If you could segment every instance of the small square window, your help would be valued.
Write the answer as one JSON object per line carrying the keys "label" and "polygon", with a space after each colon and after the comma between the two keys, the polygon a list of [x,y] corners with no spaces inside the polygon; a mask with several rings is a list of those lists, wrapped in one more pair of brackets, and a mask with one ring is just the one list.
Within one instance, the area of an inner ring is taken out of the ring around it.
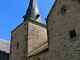
{"label": "small square window", "polygon": [[64,13],[68,10],[66,8],[62,8],[62,13]]}
{"label": "small square window", "polygon": [[70,38],[72,38],[76,37],[76,32],[77,31],[73,30],[71,31],[70,32]]}

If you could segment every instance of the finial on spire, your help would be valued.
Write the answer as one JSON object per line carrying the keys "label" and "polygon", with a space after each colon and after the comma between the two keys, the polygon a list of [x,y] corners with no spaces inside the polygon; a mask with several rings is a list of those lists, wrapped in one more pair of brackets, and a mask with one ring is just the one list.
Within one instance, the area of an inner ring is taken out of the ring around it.
{"label": "finial on spire", "polygon": [[31,18],[39,22],[42,22],[41,19],[40,15],[37,4],[37,0],[30,0],[30,3],[26,13],[27,14],[23,16],[24,20],[24,22],[27,18]]}

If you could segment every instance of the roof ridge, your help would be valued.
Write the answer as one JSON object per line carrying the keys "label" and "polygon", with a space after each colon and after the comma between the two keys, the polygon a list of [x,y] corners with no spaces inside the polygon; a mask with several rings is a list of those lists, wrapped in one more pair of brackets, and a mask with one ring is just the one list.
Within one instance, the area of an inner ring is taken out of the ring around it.
{"label": "roof ridge", "polygon": [[11,42],[3,39],[0,39],[0,41],[2,41],[10,43]]}

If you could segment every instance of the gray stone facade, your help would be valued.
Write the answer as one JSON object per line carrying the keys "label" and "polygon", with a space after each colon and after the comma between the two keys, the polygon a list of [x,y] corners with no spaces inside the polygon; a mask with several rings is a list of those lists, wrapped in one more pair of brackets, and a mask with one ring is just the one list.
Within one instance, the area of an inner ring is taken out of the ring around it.
{"label": "gray stone facade", "polygon": [[37,48],[38,48],[47,42],[47,34],[46,25],[43,24],[36,21],[30,19],[28,25],[28,52],[30,52],[36,49]]}
{"label": "gray stone facade", "polygon": [[48,32],[49,46],[49,55],[50,53],[49,57],[49,60],[80,60],[80,1],[78,0],[56,0],[56,1],[51,10],[47,18],[47,24]]}
{"label": "gray stone facade", "polygon": [[47,36],[46,25],[43,24],[32,19],[27,19],[27,20],[23,22],[11,32],[11,37],[12,35],[11,39],[11,43],[10,54],[10,59],[8,60],[27,60],[28,55],[32,52],[46,43],[47,43]]}
{"label": "gray stone facade", "polygon": [[27,23],[29,22],[25,21],[27,22],[24,22],[21,24],[11,32],[11,39],[10,52],[10,56],[9,60],[26,60],[27,52],[27,45],[28,47],[27,43],[28,41],[27,40],[28,38],[27,33],[28,35],[27,30],[28,26]]}
{"label": "gray stone facade", "polygon": [[44,50],[43,50],[37,54],[33,55],[34,56],[30,56],[26,59],[31,60],[47,60],[49,58],[48,55],[48,48]]}

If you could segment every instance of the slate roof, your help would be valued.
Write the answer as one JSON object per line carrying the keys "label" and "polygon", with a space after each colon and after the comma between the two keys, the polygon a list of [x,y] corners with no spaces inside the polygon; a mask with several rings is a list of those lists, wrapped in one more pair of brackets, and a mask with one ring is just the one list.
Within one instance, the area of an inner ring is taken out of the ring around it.
{"label": "slate roof", "polygon": [[0,39],[0,51],[2,51],[6,53],[9,53],[10,51],[10,42],[6,41],[7,40]]}
{"label": "slate roof", "polygon": [[[37,0],[30,0],[29,6],[26,12],[26,15],[23,16],[23,18],[27,18],[28,20],[28,18],[32,18],[37,21],[39,22],[43,22],[41,20],[41,18],[38,7],[37,2]],[[25,19],[25,20],[26,20],[27,19]]]}

